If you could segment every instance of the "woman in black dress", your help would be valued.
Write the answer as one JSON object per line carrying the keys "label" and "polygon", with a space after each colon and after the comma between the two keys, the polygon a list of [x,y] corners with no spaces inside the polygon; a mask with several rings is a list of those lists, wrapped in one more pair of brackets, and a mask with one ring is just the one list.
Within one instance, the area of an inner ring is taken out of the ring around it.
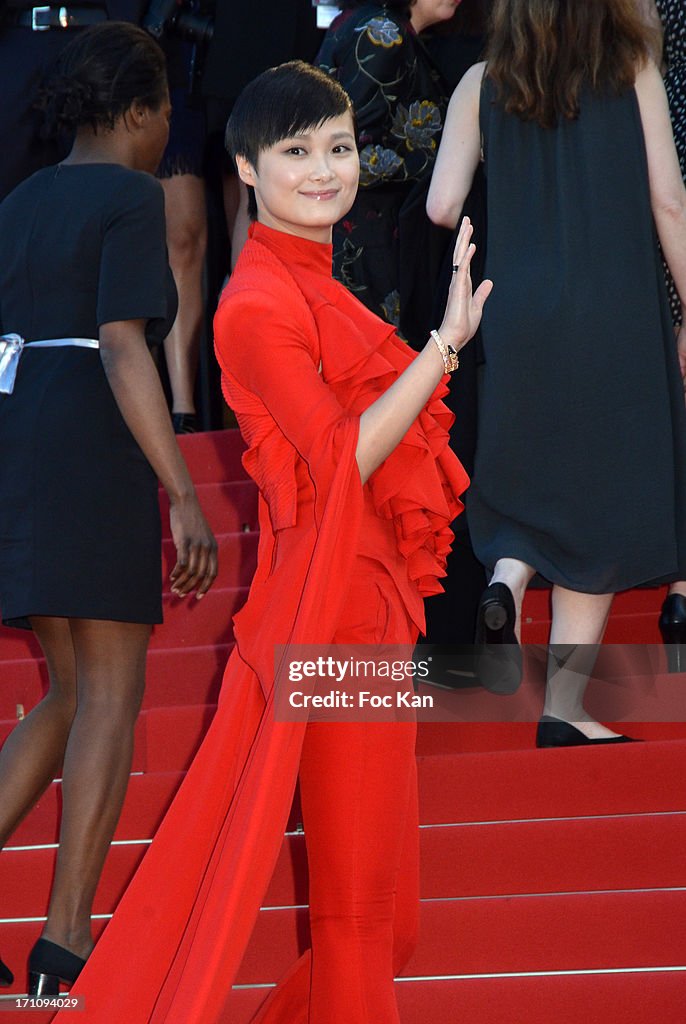
{"label": "woman in black dress", "polygon": [[63,53],[45,99],[47,120],[77,129],[73,148],[64,163],[40,170],[16,189],[0,207],[0,314],[2,331],[25,339],[12,392],[0,395],[0,603],[4,624],[33,628],[45,655],[50,681],[48,694],[11,734],[0,755],[0,840],[3,844],[63,765],[60,844],[47,921],[28,963],[33,994],[56,991],[59,978],[73,981],[93,947],[90,916],[93,897],[126,791],[131,762],[134,726],[144,690],[146,653],[152,625],[161,621],[161,566],[157,478],[169,493],[177,563],[171,575],[173,593],[204,595],[216,575],[216,548],[176,442],[149,346],[161,342],[175,315],[175,291],[166,258],[162,189],[150,174],[161,157],[168,135],[169,102],[163,54],[146,33],[128,23],[108,23],[82,31]]}
{"label": "woman in black dress", "polygon": [[[601,640],[614,592],[644,583],[681,578],[686,566],[686,417],[681,376],[686,370],[686,326],[675,341],[660,266],[655,226],[683,305],[686,301],[686,202],[661,75],[651,58],[654,42],[638,11],[617,0],[588,5],[552,0],[544,9],[532,0],[496,0],[486,63],[473,66],[453,94],[429,195],[429,215],[439,223],[453,226],[481,158],[486,175],[488,232],[485,270],[496,286],[482,325],[484,358],[475,467],[466,505],[476,553],[494,575],[481,603],[478,641],[514,643],[523,593],[535,570],[553,583],[551,645],[563,648],[552,663],[538,745],[605,743],[624,739],[594,720],[582,706],[593,649]],[[571,645],[584,645],[566,665]]]}
{"label": "woman in black dress", "polygon": [[[383,3],[346,0],[343,13],[330,25],[316,62],[340,82],[352,99],[359,133],[360,159],[360,182],[357,197],[347,216],[333,229],[334,275],[371,310],[401,330],[410,342],[421,348],[425,340],[424,325],[414,331],[418,316],[415,286],[430,278],[427,265],[431,245],[426,236],[431,229],[424,212],[424,193],[416,204],[411,201],[412,192],[425,184],[433,168],[447,105],[448,89],[419,36],[424,29],[452,18],[460,0],[387,0]],[[439,259],[450,240],[441,236]],[[430,320],[431,294],[428,299]]]}

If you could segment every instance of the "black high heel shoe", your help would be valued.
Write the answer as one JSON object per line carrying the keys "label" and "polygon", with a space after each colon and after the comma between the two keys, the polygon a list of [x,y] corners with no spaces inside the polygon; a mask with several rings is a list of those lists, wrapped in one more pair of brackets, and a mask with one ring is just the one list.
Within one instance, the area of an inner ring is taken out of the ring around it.
{"label": "black high heel shoe", "polygon": [[508,586],[500,581],[489,585],[483,593],[478,606],[475,641],[476,647],[476,674],[479,682],[490,692],[501,695],[511,695],[518,689],[522,676],[522,659],[521,650],[515,634],[516,616],[514,598]]}
{"label": "black high heel shoe", "polygon": [[13,974],[1,959],[0,962],[0,985],[5,987],[11,985],[14,980]]}
{"label": "black high heel shoe", "polygon": [[686,672],[686,597],[678,593],[668,595],[663,603],[658,624],[667,655],[668,669],[670,673]]}
{"label": "black high heel shoe", "polygon": [[84,966],[86,961],[68,950],[48,940],[40,938],[35,944],[29,956],[28,964],[29,976],[29,996],[59,996],[59,982],[74,983]]}
{"label": "black high heel shoe", "polygon": [[612,737],[591,739],[574,726],[553,716],[543,715],[538,723],[536,741],[537,748],[546,748],[614,744],[630,742],[641,742],[637,739],[624,735],[620,735]]}
{"label": "black high heel shoe", "polygon": [[188,434],[197,432],[197,417],[195,413],[172,413],[172,423],[175,434]]}

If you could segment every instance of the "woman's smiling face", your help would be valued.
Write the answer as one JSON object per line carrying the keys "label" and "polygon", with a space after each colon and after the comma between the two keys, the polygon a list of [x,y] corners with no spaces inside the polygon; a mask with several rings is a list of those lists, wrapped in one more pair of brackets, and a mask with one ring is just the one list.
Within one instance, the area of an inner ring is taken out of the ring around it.
{"label": "woman's smiling face", "polygon": [[255,167],[243,157],[237,155],[236,162],[241,179],[255,189],[259,222],[276,229],[316,241],[330,242],[332,226],[348,212],[356,195],[359,176],[359,162],[351,113],[347,112],[325,121],[319,126],[299,135],[281,140],[260,153]]}

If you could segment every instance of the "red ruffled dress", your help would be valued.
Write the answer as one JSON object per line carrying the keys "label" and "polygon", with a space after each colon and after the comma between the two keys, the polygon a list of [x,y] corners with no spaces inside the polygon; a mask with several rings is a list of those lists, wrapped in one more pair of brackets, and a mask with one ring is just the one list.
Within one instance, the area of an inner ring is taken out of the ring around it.
{"label": "red ruffled dress", "polygon": [[246,604],[234,619],[235,649],[227,665],[218,709],[203,743],[144,860],[72,992],[86,996],[85,1024],[219,1024],[247,944],[280,848],[297,777],[306,723],[277,721],[272,711],[275,645],[329,643],[334,637],[353,575],[374,564],[372,572],[384,574],[408,624],[406,641],[410,643],[424,626],[423,597],[438,592],[452,538],[449,525],[462,508],[459,497],[468,484],[467,476],[447,444],[452,415],[440,400],[447,390],[442,383],[396,449],[362,487],[355,457],[360,414],[389,387],[415,356],[390,328],[331,277],[331,247],[255,224],[215,317],[216,346],[225,397],[235,412],[248,448],[243,462],[259,488],[260,539],[257,569]]}

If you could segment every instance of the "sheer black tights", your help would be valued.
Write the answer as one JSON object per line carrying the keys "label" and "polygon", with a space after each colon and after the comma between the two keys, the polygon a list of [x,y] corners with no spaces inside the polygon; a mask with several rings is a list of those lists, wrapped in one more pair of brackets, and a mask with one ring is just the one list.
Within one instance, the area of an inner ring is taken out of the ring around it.
{"label": "sheer black tights", "polygon": [[5,842],[61,769],[62,773],[62,813],[56,869],[43,936],[85,958],[93,947],[90,916],[96,889],[121,810],[131,768],[134,726],[142,700],[145,680],[145,660],[151,629],[146,625],[93,620],[33,617],[31,623],[45,655],[51,684],[45,697],[14,729],[0,752],[0,790],[3,796],[0,812],[0,846]]}

